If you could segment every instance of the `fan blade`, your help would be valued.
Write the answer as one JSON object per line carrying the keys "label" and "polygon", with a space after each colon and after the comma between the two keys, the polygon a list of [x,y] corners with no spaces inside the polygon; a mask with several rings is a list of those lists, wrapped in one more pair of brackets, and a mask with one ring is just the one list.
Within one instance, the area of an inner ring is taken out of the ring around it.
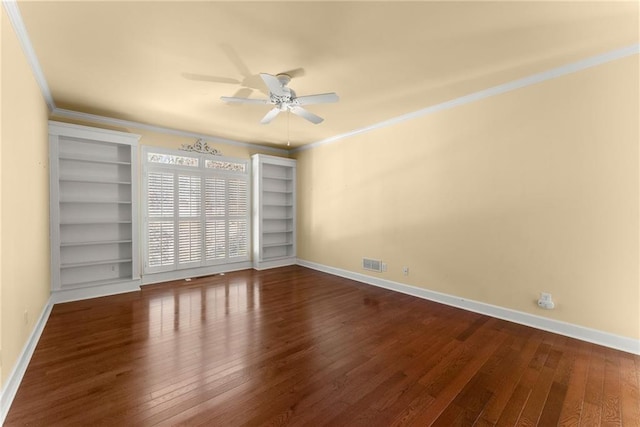
{"label": "fan blade", "polygon": [[275,107],[266,114],[261,121],[261,124],[267,124],[271,122],[280,112],[281,111],[279,107]]}
{"label": "fan blade", "polygon": [[336,102],[340,99],[336,93],[324,93],[326,94],[321,94],[304,96],[298,97],[295,99],[299,105],[305,105],[325,103],[331,103]]}
{"label": "fan blade", "polygon": [[289,95],[284,90],[282,85],[276,76],[271,75],[266,73],[260,73],[261,77],[271,93],[278,96],[284,96]]}
{"label": "fan blade", "polygon": [[324,119],[298,106],[291,106],[290,109],[291,112],[299,116],[304,118],[309,121],[315,124],[317,124],[321,123]]}
{"label": "fan blade", "polygon": [[221,100],[228,103],[236,103],[257,104],[265,104],[269,103],[269,101],[265,99],[252,99],[248,98],[232,97],[227,97],[223,96],[222,95]]}

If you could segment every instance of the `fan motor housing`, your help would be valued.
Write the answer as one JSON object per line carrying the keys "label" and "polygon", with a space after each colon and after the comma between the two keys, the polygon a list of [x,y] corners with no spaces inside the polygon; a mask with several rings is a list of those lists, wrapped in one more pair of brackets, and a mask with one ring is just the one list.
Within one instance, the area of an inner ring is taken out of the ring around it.
{"label": "fan motor housing", "polygon": [[276,77],[279,80],[282,85],[282,86],[286,86],[291,80],[291,78],[289,75],[282,73],[284,74],[277,74]]}

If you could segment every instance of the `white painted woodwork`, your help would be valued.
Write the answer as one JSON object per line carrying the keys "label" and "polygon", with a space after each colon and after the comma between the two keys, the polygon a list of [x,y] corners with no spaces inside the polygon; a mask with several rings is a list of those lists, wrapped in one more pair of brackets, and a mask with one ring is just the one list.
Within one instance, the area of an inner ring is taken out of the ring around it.
{"label": "white painted woodwork", "polygon": [[50,205],[52,294],[55,302],[84,298],[139,289],[140,281],[138,235],[138,170],[137,165],[138,135],[89,127],[49,121],[50,161]]}
{"label": "white painted woodwork", "polygon": [[142,225],[143,283],[155,283],[160,281],[202,276],[251,267],[250,255],[250,173],[249,160],[218,156],[193,151],[175,150],[145,145],[142,149]]}
{"label": "white painted woodwork", "polygon": [[257,270],[295,264],[296,260],[296,160],[260,154],[256,154],[252,156],[253,190],[253,265]]}

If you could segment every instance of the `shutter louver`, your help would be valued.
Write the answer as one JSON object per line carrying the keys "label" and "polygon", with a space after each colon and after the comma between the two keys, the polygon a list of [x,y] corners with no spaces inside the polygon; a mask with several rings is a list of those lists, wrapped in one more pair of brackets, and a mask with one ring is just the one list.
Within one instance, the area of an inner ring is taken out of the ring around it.
{"label": "shutter louver", "polygon": [[226,195],[226,184],[225,179],[214,177],[207,177],[205,181],[205,213],[206,217],[205,224],[205,255],[207,261],[218,260],[224,260],[226,257],[226,229],[225,225]]}
{"label": "shutter louver", "polygon": [[226,191],[225,186],[225,180],[220,178],[213,178],[207,177],[205,183],[205,201],[206,211],[205,213],[207,217],[211,217],[215,216],[222,217],[225,215],[225,195]]}
{"label": "shutter louver", "polygon": [[236,216],[245,217],[248,212],[248,190],[246,181],[234,180],[228,180],[228,214],[231,218]]}
{"label": "shutter louver", "polygon": [[207,219],[205,227],[205,235],[206,261],[225,259],[226,257],[226,239],[225,220],[213,220]]}
{"label": "shutter louver", "polygon": [[248,255],[248,228],[247,220],[229,220],[229,257],[243,257]]}
{"label": "shutter louver", "polygon": [[148,208],[148,258],[147,263],[149,267],[166,267],[175,264],[175,232],[173,219],[174,211],[174,173],[164,173],[150,172],[148,176],[147,202]]}
{"label": "shutter louver", "polygon": [[228,235],[229,257],[244,257],[248,255],[248,224],[247,217],[249,208],[248,193],[248,182],[240,180],[228,179],[228,204],[227,202],[229,222],[228,224],[229,231]]}
{"label": "shutter louver", "polygon": [[174,204],[174,174],[170,173],[160,173],[152,172],[148,174],[148,201],[148,214],[150,218],[173,217]]}
{"label": "shutter louver", "polygon": [[200,221],[180,221],[179,224],[178,247],[178,260],[179,264],[198,262],[201,260],[201,252],[202,242]]}
{"label": "shutter louver", "polygon": [[201,205],[201,179],[199,176],[187,175],[179,175],[178,180],[178,214],[179,218],[178,229],[178,263],[183,264],[197,262],[201,262],[202,248]]}
{"label": "shutter louver", "polygon": [[179,201],[179,218],[190,217],[199,217],[201,214],[200,209],[201,211],[201,179],[199,176],[179,175],[178,181]]}
{"label": "shutter louver", "polygon": [[161,267],[173,265],[175,261],[174,232],[174,225],[173,221],[156,221],[148,223],[148,267]]}

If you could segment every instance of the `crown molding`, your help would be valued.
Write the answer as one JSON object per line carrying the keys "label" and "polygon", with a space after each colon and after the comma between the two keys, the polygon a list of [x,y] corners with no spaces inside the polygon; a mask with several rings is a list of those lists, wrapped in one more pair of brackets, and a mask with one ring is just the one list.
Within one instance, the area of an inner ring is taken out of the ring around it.
{"label": "crown molding", "polygon": [[16,0],[2,0],[3,5],[21,46],[27,60],[32,70],[35,79],[41,90],[41,92],[49,110],[52,111],[56,108],[52,95],[45,78],[25,27]]}
{"label": "crown molding", "polygon": [[55,108],[52,112],[53,116],[82,120],[100,124],[147,130],[159,133],[199,139],[205,141],[249,148],[256,150],[269,152],[282,155],[288,155],[289,151],[285,149],[276,148],[229,139],[193,132],[175,129],[167,127],[147,124],[134,121],[113,118],[92,114],[59,108]]}
{"label": "crown molding", "polygon": [[409,113],[341,134],[336,135],[325,139],[290,150],[290,154],[310,149],[335,142],[353,136],[389,126],[449,109],[532,85],[613,61],[640,53],[640,44],[634,44],[575,62],[496,86],[485,89]]}

